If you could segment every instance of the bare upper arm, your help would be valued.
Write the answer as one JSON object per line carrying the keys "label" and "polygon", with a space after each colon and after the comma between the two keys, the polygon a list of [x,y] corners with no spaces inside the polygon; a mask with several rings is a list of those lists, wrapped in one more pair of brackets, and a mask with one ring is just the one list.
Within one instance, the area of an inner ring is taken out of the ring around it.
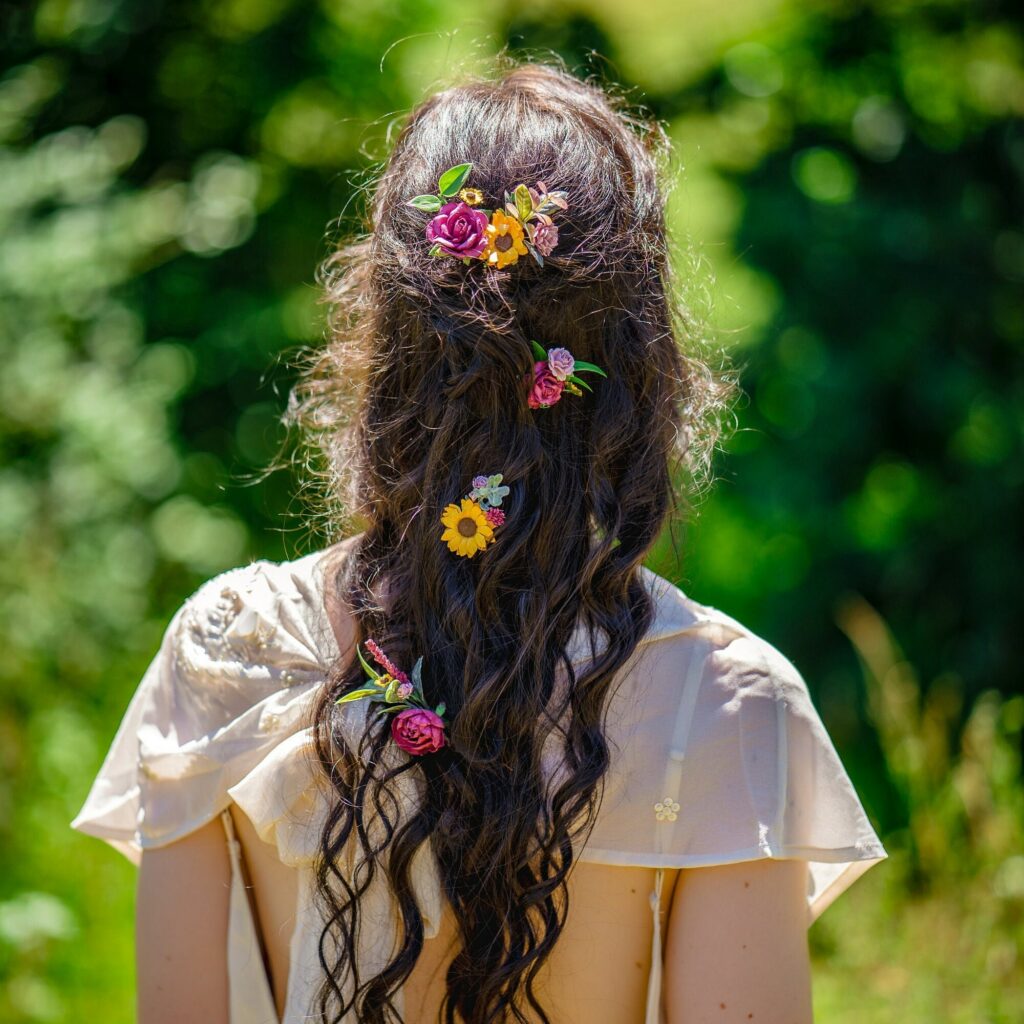
{"label": "bare upper arm", "polygon": [[231,870],[223,824],[218,817],[176,842],[143,852],[137,884],[136,932],[137,1018],[139,1024],[175,1024],[187,1020],[227,1024],[229,1017],[227,947]]}
{"label": "bare upper arm", "polygon": [[665,943],[664,995],[668,1024],[806,1024],[812,1021],[811,978],[807,940],[806,861],[791,859],[765,859],[680,871],[672,899]]}

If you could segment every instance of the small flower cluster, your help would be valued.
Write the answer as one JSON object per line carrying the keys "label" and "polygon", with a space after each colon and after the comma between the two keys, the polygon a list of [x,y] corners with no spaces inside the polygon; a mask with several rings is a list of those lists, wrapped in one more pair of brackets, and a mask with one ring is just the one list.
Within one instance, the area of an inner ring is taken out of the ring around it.
{"label": "small flower cluster", "polygon": [[356,653],[372,685],[349,692],[334,702],[340,704],[365,698],[380,705],[377,709],[382,714],[395,713],[391,723],[391,737],[401,749],[413,756],[436,752],[446,744],[444,715],[446,706],[442,702],[432,709],[427,704],[422,691],[422,655],[417,659],[410,676],[400,670],[372,639],[367,639],[364,644],[373,658],[384,671],[380,672],[367,663],[358,647]]}
{"label": "small flower cluster", "polygon": [[541,266],[557,245],[560,235],[551,214],[568,209],[567,192],[559,190],[550,191],[544,182],[537,182],[533,188],[521,183],[504,195],[504,207],[492,210],[481,208],[485,196],[479,189],[464,187],[473,165],[466,162],[449,169],[439,178],[437,194],[418,195],[407,202],[416,209],[436,214],[426,226],[425,235],[431,244],[430,255],[455,257],[468,264],[474,259],[482,260],[490,267],[501,269],[517,262],[520,256],[531,255]]}
{"label": "small flower cluster", "polygon": [[461,503],[446,505],[440,521],[445,528],[441,538],[453,553],[471,558],[494,540],[494,530],[505,522],[505,512],[499,507],[510,490],[508,486],[502,484],[503,474],[489,475],[480,475],[473,478],[471,491],[461,499]]}
{"label": "small flower cluster", "polygon": [[535,359],[532,383],[528,398],[529,408],[546,408],[560,400],[563,390],[578,396],[583,395],[581,388],[591,391],[590,386],[576,374],[583,372],[595,372],[607,378],[607,373],[595,364],[575,359],[567,349],[559,347],[546,350],[537,342],[531,341]]}

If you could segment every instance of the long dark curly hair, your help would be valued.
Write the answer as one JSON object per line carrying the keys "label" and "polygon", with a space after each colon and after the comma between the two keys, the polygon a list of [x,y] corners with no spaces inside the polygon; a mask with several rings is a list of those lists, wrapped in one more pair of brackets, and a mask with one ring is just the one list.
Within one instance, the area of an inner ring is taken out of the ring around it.
{"label": "long dark curly hair", "polygon": [[[686,507],[710,458],[734,384],[725,369],[713,368],[683,304],[671,297],[662,180],[668,150],[663,129],[630,113],[625,102],[556,66],[504,63],[495,72],[434,94],[410,114],[371,193],[368,230],[328,258],[321,273],[331,314],[328,344],[314,353],[291,397],[289,420],[306,428],[338,504],[363,524],[333,585],[354,619],[356,643],[371,636],[405,669],[422,653],[424,696],[447,707],[448,745],[426,757],[396,756],[387,715],[370,715],[358,740],[351,739],[352,705],[335,701],[366,678],[349,650],[333,668],[314,710],[315,749],[334,798],[323,832],[315,889],[329,917],[319,944],[325,977],[316,1008],[322,1019],[336,1021],[352,1010],[368,1024],[401,1020],[392,998],[410,974],[424,945],[424,924],[409,878],[413,856],[429,843],[458,929],[459,945],[448,969],[443,1021],[473,1024],[548,1018],[533,989],[537,972],[559,938],[568,908],[566,877],[596,815],[610,754],[602,719],[614,680],[652,621],[653,605],[638,570],[672,510]],[[570,209],[559,217],[560,241],[542,268],[526,256],[505,270],[428,255],[424,215],[406,200],[433,191],[443,170],[471,160],[471,181],[492,208],[519,181],[568,191]],[[474,475],[501,472],[510,490],[495,541],[474,558],[458,557],[441,542],[443,508],[469,491]],[[382,971],[360,977],[355,952],[361,897],[377,871],[384,873],[401,909],[398,952]],[[531,338],[606,369],[608,378],[589,377],[594,391],[535,411],[526,405],[533,364]],[[415,815],[400,820],[395,788],[411,772],[420,798]],[[566,649],[578,625],[595,656],[574,664]],[[555,737],[561,765],[555,777],[545,771],[542,750]],[[354,843],[364,864],[354,876],[343,866]]]}

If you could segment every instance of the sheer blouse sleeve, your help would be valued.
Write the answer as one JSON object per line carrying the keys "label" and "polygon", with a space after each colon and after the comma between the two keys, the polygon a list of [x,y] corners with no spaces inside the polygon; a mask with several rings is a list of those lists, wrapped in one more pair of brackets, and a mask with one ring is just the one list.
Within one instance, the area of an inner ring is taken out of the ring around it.
{"label": "sheer blouse sleeve", "polygon": [[721,612],[690,602],[690,610],[639,651],[629,686],[623,686],[612,699],[608,718],[614,758],[600,817],[580,859],[604,862],[662,867],[695,867],[765,858],[799,858],[810,862],[807,899],[809,925],[853,881],[887,856],[797,668],[773,646]]}
{"label": "sheer blouse sleeve", "polygon": [[71,827],[102,839],[137,864],[144,848],[163,846],[203,826],[230,803],[229,787],[243,778],[284,737],[299,728],[311,689],[322,677],[316,644],[291,594],[279,587],[268,563],[254,562],[208,580],[178,608],[163,634],[161,644],[133,694],[91,788]]}

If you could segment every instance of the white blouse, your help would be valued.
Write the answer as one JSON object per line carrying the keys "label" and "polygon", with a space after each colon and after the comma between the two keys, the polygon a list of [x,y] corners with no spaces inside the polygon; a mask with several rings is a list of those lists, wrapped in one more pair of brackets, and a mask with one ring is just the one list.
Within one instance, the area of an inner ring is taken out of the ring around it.
{"label": "white blouse", "polygon": [[[283,563],[263,560],[229,570],[205,582],[176,612],[130,703],[72,828],[103,839],[138,865],[142,850],[172,843],[220,815],[231,855],[232,885],[228,940],[231,1024],[277,1024],[278,1018],[244,881],[238,840],[227,807],[235,801],[282,861],[300,872],[283,1024],[299,1024],[308,1017],[319,980],[318,946],[322,925],[313,898],[312,871],[329,797],[313,752],[310,714],[318,689],[340,651],[323,604],[325,550]],[[642,574],[656,602],[656,620],[623,669],[608,707],[606,732],[612,757],[596,825],[577,859],[605,864],[681,868],[768,858],[798,858],[808,861],[807,926],[860,875],[887,856],[796,668],[776,648],[719,610],[698,603],[645,567]],[[401,919],[381,871],[360,904],[364,924],[357,939],[360,975],[372,974],[389,962]],[[443,896],[428,843],[418,852],[412,878],[428,938],[438,933]],[[662,1024],[660,916],[663,870],[656,870],[651,900],[653,923],[646,1024]],[[361,734],[369,702],[339,705],[354,741]],[[396,779],[408,809],[418,800],[414,772]],[[592,653],[580,627],[569,649],[575,662]],[[557,772],[557,752],[552,748],[548,766]]]}

